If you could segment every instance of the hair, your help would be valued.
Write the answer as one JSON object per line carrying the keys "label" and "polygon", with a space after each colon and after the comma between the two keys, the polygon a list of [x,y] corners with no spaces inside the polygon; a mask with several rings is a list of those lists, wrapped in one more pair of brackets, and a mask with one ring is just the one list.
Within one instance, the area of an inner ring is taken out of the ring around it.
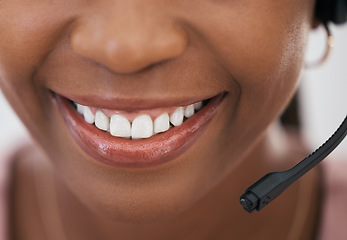
{"label": "hair", "polygon": [[315,14],[316,18],[320,20],[321,22],[326,23],[330,21],[336,24],[340,24],[346,22],[347,18],[347,0],[316,0],[315,10]]}

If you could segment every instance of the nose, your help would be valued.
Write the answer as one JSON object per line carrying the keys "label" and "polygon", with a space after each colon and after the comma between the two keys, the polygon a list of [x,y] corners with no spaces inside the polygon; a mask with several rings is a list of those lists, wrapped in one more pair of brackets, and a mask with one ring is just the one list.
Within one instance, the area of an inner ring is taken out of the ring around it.
{"label": "nose", "polygon": [[[78,19],[72,31],[70,40],[73,51],[79,55],[90,59],[108,67],[112,70],[119,73],[127,73],[136,72],[158,63],[168,60],[176,58],[184,53],[188,43],[187,34],[183,27],[176,22],[153,10],[153,5],[148,11],[142,3],[141,7],[132,5],[120,4],[122,6],[113,7],[106,6],[97,8],[93,6],[89,11],[85,11],[82,16]],[[118,1],[123,3],[128,1]],[[137,0],[140,2],[144,0]]]}

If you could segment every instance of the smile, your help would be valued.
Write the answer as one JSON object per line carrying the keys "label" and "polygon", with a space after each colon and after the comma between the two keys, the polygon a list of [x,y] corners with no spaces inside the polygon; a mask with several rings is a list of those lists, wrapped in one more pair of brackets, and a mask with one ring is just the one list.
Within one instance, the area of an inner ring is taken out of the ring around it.
{"label": "smile", "polygon": [[175,127],[179,126],[188,119],[190,118],[205,105],[202,101],[196,103],[181,107],[161,108],[144,111],[132,112],[116,111],[118,110],[101,109],[85,106],[74,102],[78,112],[82,115],[87,123],[94,124],[98,129],[109,132],[113,136],[134,139],[139,139],[152,137],[154,135],[168,131],[171,127]]}
{"label": "smile", "polygon": [[172,106],[158,108],[126,111],[124,110],[115,110],[106,108],[89,106],[80,104],[78,100],[74,101],[68,98],[55,94],[55,99],[62,116],[69,131],[75,141],[90,157],[103,163],[117,167],[136,168],[140,168],[149,167],[162,164],[177,157],[190,147],[198,138],[202,134],[208,123],[212,119],[226,94],[222,93],[214,97],[190,103],[184,106]]}

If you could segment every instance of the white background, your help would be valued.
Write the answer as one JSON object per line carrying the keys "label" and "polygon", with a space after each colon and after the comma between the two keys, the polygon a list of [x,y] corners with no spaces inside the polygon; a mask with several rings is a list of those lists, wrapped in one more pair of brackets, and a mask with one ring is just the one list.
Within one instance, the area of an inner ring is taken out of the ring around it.
{"label": "white background", "polygon": [[[321,145],[332,133],[339,125],[347,113],[347,25],[342,27],[331,27],[333,33],[335,37],[335,48],[331,54],[327,62],[321,67],[304,71],[302,80],[300,93],[304,132],[305,137],[313,149]],[[24,139],[28,138],[27,132],[12,110],[7,103],[0,91],[0,156],[5,152],[15,147]],[[307,59],[319,58],[319,54],[324,50],[325,38],[324,32],[321,28],[311,34],[310,41],[308,47],[308,54]],[[332,155],[336,158],[347,158],[347,138]]]}
{"label": "white background", "polygon": [[[346,25],[335,27],[330,25],[335,41],[335,46],[331,53],[329,58],[323,66],[305,71],[304,76],[301,82],[301,89],[300,93],[302,108],[302,112],[304,129],[304,133],[307,140],[311,145],[312,149],[321,145],[337,128],[347,114],[347,23]],[[324,50],[324,46],[326,39],[323,27],[311,33],[311,39],[308,46],[308,54],[307,59],[316,58],[316,54],[317,50]],[[347,139],[345,139],[337,149],[332,154],[333,158],[347,159]]]}

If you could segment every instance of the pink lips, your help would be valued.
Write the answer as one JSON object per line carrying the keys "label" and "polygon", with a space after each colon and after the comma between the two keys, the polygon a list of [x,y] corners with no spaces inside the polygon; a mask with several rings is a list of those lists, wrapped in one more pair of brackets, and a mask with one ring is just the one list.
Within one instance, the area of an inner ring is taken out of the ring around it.
{"label": "pink lips", "polygon": [[117,167],[134,168],[144,168],[162,164],[175,158],[181,154],[191,146],[198,138],[202,133],[208,123],[213,117],[224,98],[224,92],[212,98],[207,105],[191,118],[187,120],[180,126],[172,128],[166,132],[153,136],[147,139],[132,140],[124,138],[120,138],[112,136],[107,132],[102,131],[98,129],[93,125],[87,123],[80,114],[79,115],[69,100],[56,94],[54,95],[61,113],[64,119],[68,129],[74,139],[81,148],[94,159],[106,164]]}

